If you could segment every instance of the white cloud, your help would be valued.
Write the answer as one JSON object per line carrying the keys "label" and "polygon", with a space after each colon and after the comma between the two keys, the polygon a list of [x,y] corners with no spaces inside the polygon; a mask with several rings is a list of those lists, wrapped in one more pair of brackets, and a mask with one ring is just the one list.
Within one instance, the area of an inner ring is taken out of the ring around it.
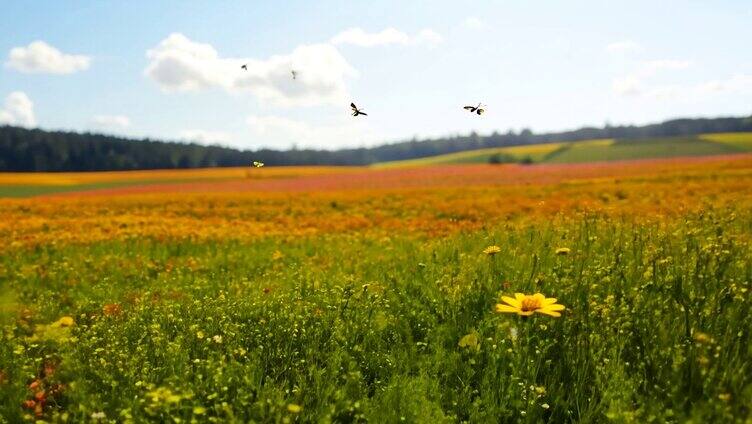
{"label": "white cloud", "polygon": [[702,96],[706,96],[722,94],[752,94],[752,75],[744,74],[737,74],[728,78],[712,80],[696,84],[680,85],[662,85],[646,88],[641,86],[641,81],[633,77],[628,77],[614,81],[614,91],[621,95],[632,95],[663,100],[682,98],[697,98]]}
{"label": "white cloud", "polygon": [[250,115],[246,121],[255,137],[262,143],[279,147],[286,147],[294,144],[307,147],[331,149],[332,148],[370,144],[377,140],[375,135],[363,120],[354,120],[342,121],[334,125],[314,125],[280,116],[262,116]]}
{"label": "white cloud", "polygon": [[36,126],[36,121],[33,108],[33,103],[25,93],[17,91],[9,94],[5,100],[4,107],[0,111],[0,124],[15,126],[32,127]]}
{"label": "white cloud", "polygon": [[642,51],[643,49],[641,45],[631,40],[624,40],[622,41],[614,42],[606,46],[606,51],[612,54],[619,54],[634,53]]}
{"label": "white cloud", "polygon": [[189,130],[180,131],[179,138],[183,140],[205,144],[215,143],[218,144],[229,144],[232,138],[230,134],[218,131],[211,131],[196,129],[189,129]]}
{"label": "white cloud", "polygon": [[468,29],[477,30],[483,30],[488,26],[482,20],[476,17],[467,17],[462,21],[462,26]]}
{"label": "white cloud", "polygon": [[131,124],[130,120],[127,116],[121,115],[97,115],[93,117],[91,122],[93,127],[104,130],[122,130],[128,128]]}
{"label": "white cloud", "polygon": [[752,74],[736,74],[731,77],[724,80],[714,80],[703,83],[696,86],[696,90],[701,93],[706,94],[729,92],[732,93],[752,93]]}
{"label": "white cloud", "polygon": [[361,28],[350,28],[334,36],[330,41],[332,44],[337,45],[347,44],[362,47],[372,47],[389,45],[393,44],[404,45],[414,45],[423,44],[431,46],[435,46],[443,41],[443,37],[436,32],[430,29],[423,29],[412,37],[407,34],[394,28],[387,28],[379,32],[373,33],[368,33]]}
{"label": "white cloud", "polygon": [[[252,93],[261,100],[282,106],[312,106],[320,104],[339,104],[348,100],[349,96],[346,84],[347,77],[356,77],[357,73],[335,47],[327,44],[314,44],[297,47],[291,54],[273,56],[266,60],[247,60],[248,71],[241,73],[233,83],[233,89]],[[294,81],[291,77],[291,70],[296,70],[298,74]]]}
{"label": "white cloud", "polygon": [[24,47],[16,47],[10,50],[6,66],[21,72],[30,73],[69,74],[88,69],[91,62],[91,58],[84,55],[74,55],[62,53],[61,51],[43,41],[35,41]]}
{"label": "white cloud", "polygon": [[195,90],[217,86],[228,87],[231,82],[231,75],[236,74],[239,70],[226,60],[220,59],[218,53],[211,45],[192,41],[180,33],[173,33],[163,40],[154,48],[147,51],[147,57],[151,60],[144,73],[158,83],[163,90],[170,91],[186,91]]}
{"label": "white cloud", "polygon": [[[346,78],[357,76],[356,72],[334,46],[323,44],[302,45],[285,55],[276,55],[264,60],[245,58],[222,58],[210,44],[197,43],[178,33],[173,33],[152,49],[148,50],[147,55],[150,61],[144,73],[166,91],[195,91],[212,88],[220,88],[232,93],[251,93],[261,101],[280,106],[310,106],[322,104],[336,104],[348,100]],[[292,69],[299,73],[294,81],[291,74]],[[247,71],[241,70],[242,64],[247,64]]]}
{"label": "white cloud", "polygon": [[639,95],[642,91],[640,80],[634,76],[626,76],[628,77],[619,78],[615,79],[612,84],[614,92],[620,95],[624,96]]}
{"label": "white cloud", "polygon": [[686,60],[660,59],[640,62],[635,72],[626,76],[614,79],[612,87],[615,93],[624,96],[645,95],[658,98],[672,98],[678,95],[679,89],[674,86],[665,86],[660,88],[646,89],[643,86],[646,79],[648,80],[663,71],[669,71],[682,70],[691,66],[691,62]]}

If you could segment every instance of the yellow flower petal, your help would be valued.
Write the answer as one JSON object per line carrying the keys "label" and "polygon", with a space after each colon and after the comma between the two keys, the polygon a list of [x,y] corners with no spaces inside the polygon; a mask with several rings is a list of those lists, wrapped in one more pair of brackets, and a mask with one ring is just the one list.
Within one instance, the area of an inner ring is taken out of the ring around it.
{"label": "yellow flower petal", "polygon": [[515,313],[519,311],[519,308],[517,308],[510,306],[502,304],[497,304],[495,307],[496,312],[503,313]]}
{"label": "yellow flower petal", "polygon": [[543,307],[542,309],[553,311],[561,311],[565,309],[565,306],[558,304],[554,304],[552,305],[548,305]]}
{"label": "yellow flower petal", "polygon": [[542,302],[543,305],[551,305],[556,303],[558,299],[554,298],[545,298]]}
{"label": "yellow flower petal", "polygon": [[517,308],[521,308],[521,303],[519,300],[506,296],[502,296],[501,298],[503,302],[507,303],[508,304]]}
{"label": "yellow flower petal", "polygon": [[515,298],[519,301],[521,302],[524,298],[525,300],[526,295],[525,295],[521,293],[515,293]]}
{"label": "yellow flower petal", "polygon": [[533,315],[534,311],[524,311],[521,310],[517,311],[517,314],[521,316],[528,316]]}
{"label": "yellow flower petal", "polygon": [[554,317],[559,317],[562,315],[558,312],[547,309],[539,309],[535,312],[537,312],[548,315]]}

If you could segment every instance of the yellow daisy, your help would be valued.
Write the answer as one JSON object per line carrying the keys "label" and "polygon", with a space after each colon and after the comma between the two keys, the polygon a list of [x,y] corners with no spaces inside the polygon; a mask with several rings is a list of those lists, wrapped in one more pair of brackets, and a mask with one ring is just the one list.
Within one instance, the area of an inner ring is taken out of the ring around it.
{"label": "yellow daisy", "polygon": [[499,313],[515,313],[521,316],[529,316],[536,312],[555,317],[561,317],[560,311],[565,309],[564,305],[557,304],[557,298],[546,298],[542,293],[536,293],[532,295],[527,295],[520,293],[516,293],[514,298],[507,296],[502,296],[501,300],[507,304],[500,303],[495,306],[495,311]]}
{"label": "yellow daisy", "polygon": [[499,246],[493,245],[491,246],[489,246],[485,249],[482,251],[487,255],[492,256],[496,254],[501,252],[501,248]]}
{"label": "yellow daisy", "polygon": [[55,322],[51,324],[53,325],[51,326],[58,327],[69,327],[74,326],[75,322],[73,318],[69,316],[64,316]]}

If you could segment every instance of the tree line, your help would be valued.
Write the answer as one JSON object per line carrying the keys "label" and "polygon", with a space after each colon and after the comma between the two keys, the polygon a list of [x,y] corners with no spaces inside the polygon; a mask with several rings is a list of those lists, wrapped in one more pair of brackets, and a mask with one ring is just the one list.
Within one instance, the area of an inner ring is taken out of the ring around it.
{"label": "tree line", "polygon": [[688,136],[705,133],[752,131],[752,116],[692,119],[678,119],[642,126],[622,126],[586,127],[570,131],[536,134],[526,128],[518,132],[494,133],[484,136],[474,133],[433,139],[404,141],[380,146],[331,150],[300,149],[282,150],[263,149],[243,151],[226,147],[201,145],[193,143],[167,142],[147,139],[137,140],[101,134],[52,131],[6,126],[0,127],[0,171],[90,171],[245,166],[254,161],[261,161],[271,166],[294,165],[365,165],[380,162],[410,159],[475,149],[603,138],[634,139],[653,137]]}

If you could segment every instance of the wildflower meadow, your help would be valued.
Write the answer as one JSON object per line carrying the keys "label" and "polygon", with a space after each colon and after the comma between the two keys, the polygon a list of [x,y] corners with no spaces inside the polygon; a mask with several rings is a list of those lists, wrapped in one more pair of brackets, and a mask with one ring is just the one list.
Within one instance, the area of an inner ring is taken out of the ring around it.
{"label": "wildflower meadow", "polygon": [[[467,167],[416,171],[409,183],[390,184],[390,174],[406,170],[351,170],[334,174],[311,173],[258,180],[240,175],[235,182],[205,180],[206,187],[249,186],[247,191],[180,190],[180,183],[118,194],[104,190],[0,201],[0,330],[0,422],[124,422],[358,422],[387,423],[488,422],[693,423],[748,422],[752,416],[752,308],[749,297],[752,286],[752,161],[742,156],[733,162],[656,162],[651,173],[624,163],[600,167]],[[508,181],[493,172],[517,176]]]}

